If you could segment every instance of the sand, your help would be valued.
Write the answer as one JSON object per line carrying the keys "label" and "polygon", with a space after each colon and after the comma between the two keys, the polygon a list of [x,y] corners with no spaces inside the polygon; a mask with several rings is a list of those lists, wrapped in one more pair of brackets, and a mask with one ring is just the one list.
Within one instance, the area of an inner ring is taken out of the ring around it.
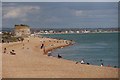
{"label": "sand", "polygon": [[2,43],[0,43],[0,80],[2,77]]}
{"label": "sand", "polygon": [[[35,37],[37,38],[30,37],[29,42],[27,42],[27,38],[24,42],[18,42],[3,44],[2,45],[2,49],[7,48],[7,53],[2,53],[2,77],[5,78],[118,78],[118,69],[116,68],[108,67],[104,67],[92,65],[79,64],[75,64],[75,62],[63,59],[59,59],[55,57],[50,57],[44,54],[44,53],[43,49],[40,49],[40,45],[41,45],[43,41],[45,41],[44,43],[46,47],[45,46],[45,50],[49,50],[64,46],[64,47],[69,45],[65,43],[64,40],[60,40],[59,39],[58,44],[56,39],[45,38],[41,38]],[[16,55],[11,55],[9,52],[14,48]],[[24,50],[23,48],[23,44],[24,43]],[[51,40],[51,42],[48,41]]]}

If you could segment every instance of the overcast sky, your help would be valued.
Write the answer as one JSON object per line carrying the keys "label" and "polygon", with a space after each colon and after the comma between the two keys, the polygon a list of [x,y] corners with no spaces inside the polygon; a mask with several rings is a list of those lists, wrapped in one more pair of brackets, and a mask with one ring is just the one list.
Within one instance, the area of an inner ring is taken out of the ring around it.
{"label": "overcast sky", "polygon": [[32,27],[47,28],[105,28],[118,27],[118,3],[116,2],[61,2],[63,3],[59,2],[3,2],[2,5],[2,22],[3,28],[6,27],[14,27],[15,24],[26,24]]}
{"label": "overcast sky", "polygon": [[118,2],[120,0],[0,0],[3,2]]}

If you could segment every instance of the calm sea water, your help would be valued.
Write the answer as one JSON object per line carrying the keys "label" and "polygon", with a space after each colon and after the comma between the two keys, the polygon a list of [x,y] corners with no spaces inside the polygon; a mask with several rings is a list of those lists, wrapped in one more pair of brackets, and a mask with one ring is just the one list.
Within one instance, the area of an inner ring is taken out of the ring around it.
{"label": "calm sea water", "polygon": [[54,38],[58,38],[70,40],[74,40],[75,42],[75,44],[71,46],[63,48],[64,49],[58,49],[52,52],[52,55],[57,57],[57,53],[58,54],[62,55],[63,58],[68,60],[77,61],[81,61],[83,59],[86,61],[84,62],[88,62],[93,65],[98,65],[100,66],[102,62],[105,66],[111,65],[110,66],[114,67],[112,66],[117,66],[118,68],[118,33],[90,33],[88,34],[44,34],[43,36]]}

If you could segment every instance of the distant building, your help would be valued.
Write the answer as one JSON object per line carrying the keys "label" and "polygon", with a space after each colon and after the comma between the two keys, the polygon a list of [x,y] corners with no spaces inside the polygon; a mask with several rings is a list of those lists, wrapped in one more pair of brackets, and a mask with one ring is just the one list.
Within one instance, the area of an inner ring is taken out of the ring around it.
{"label": "distant building", "polygon": [[90,33],[90,31],[89,30],[86,30],[82,31],[82,33]]}
{"label": "distant building", "polygon": [[20,37],[26,37],[30,36],[31,32],[30,31],[30,27],[27,25],[19,24],[21,25],[16,25],[15,24],[14,31],[15,36]]}
{"label": "distant building", "polygon": [[69,33],[74,33],[74,31],[70,30]]}
{"label": "distant building", "polygon": [[54,33],[54,30],[50,30],[49,33]]}
{"label": "distant building", "polygon": [[65,31],[65,33],[68,33],[68,31]]}
{"label": "distant building", "polygon": [[76,33],[80,33],[80,31],[76,31]]}

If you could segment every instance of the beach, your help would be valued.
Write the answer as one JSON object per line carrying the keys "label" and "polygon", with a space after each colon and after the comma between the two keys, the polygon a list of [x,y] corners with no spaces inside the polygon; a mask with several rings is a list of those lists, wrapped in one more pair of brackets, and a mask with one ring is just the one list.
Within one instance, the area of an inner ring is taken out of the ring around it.
{"label": "beach", "polygon": [[0,42],[0,78],[2,78],[2,44]]}
{"label": "beach", "polygon": [[[22,42],[20,42],[6,43],[2,44],[2,49],[7,48],[6,53],[3,53],[3,49],[2,52],[2,77],[5,78],[118,78],[118,68],[106,67],[102,66],[104,67],[99,66],[82,64],[75,64],[75,62],[63,59],[59,59],[55,57],[49,56],[47,56],[47,52],[48,52],[57,48],[66,47],[71,45],[70,42],[71,41],[64,40],[60,40],[48,38],[42,38],[34,37],[30,37],[28,42],[28,39],[26,39]],[[9,53],[11,50],[15,50],[13,51],[17,54],[16,55],[12,55]],[[43,43],[45,47],[45,50],[40,48],[40,47]]]}

